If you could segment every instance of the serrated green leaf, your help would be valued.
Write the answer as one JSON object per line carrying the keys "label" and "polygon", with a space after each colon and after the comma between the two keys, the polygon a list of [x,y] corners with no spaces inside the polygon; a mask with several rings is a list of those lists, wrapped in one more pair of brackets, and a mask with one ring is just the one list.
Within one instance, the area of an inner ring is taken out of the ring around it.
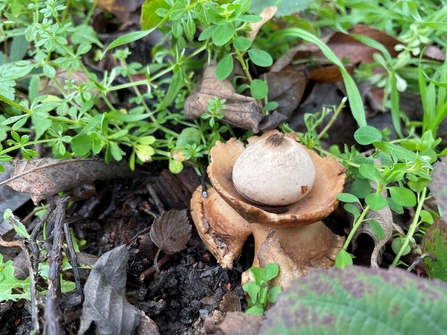
{"label": "serrated green leaf", "polygon": [[433,279],[436,278],[447,282],[447,223],[443,219],[439,219],[434,223],[432,224],[424,236],[421,247],[423,253],[429,253],[437,258],[435,262],[429,258],[425,258],[424,262],[427,268],[429,278]]}
{"label": "serrated green leaf", "polygon": [[[30,281],[29,277],[23,281],[15,278],[14,274],[13,260],[9,260],[5,263],[3,263],[3,257],[0,253],[0,301],[16,300],[21,299],[30,299]],[[19,292],[24,292],[22,293],[16,293]]]}
{"label": "serrated green leaf", "polygon": [[251,49],[247,51],[250,59],[255,65],[263,67],[267,67],[272,65],[273,64],[273,60],[269,53],[266,52],[262,50],[255,49]]}
{"label": "serrated green leaf", "polygon": [[216,67],[216,76],[218,80],[224,80],[230,75],[233,70],[234,64],[233,56],[232,54],[228,54],[223,58],[219,61]]}
{"label": "serrated green leaf", "polygon": [[371,334],[443,334],[447,328],[447,320],[443,306],[447,305],[447,284],[437,280],[429,280],[417,277],[400,269],[392,268],[388,270],[377,268],[370,268],[355,266],[350,266],[342,270],[335,268],[311,270],[305,277],[300,277],[292,281],[288,289],[280,294],[274,306],[267,311],[259,333],[261,335],[296,334],[309,334],[330,335],[339,334],[348,335]]}

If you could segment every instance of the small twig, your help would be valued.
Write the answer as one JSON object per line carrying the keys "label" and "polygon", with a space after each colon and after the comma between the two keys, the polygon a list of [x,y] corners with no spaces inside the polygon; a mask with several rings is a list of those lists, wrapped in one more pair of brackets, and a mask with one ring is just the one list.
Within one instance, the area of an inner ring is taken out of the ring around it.
{"label": "small twig", "polygon": [[145,186],[153,200],[154,200],[156,206],[161,216],[165,211],[164,205],[161,202],[155,190],[152,185],[153,184],[147,183]]}
{"label": "small twig", "polygon": [[70,197],[66,197],[58,200],[56,206],[55,214],[54,218],[55,224],[53,231],[53,244],[52,249],[49,253],[49,257],[48,261],[49,265],[48,284],[48,289],[46,297],[44,315],[46,322],[45,330],[47,335],[58,335],[63,334],[62,322],[63,320],[62,312],[60,306],[61,289],[60,284],[60,269],[62,262],[62,249],[64,237],[63,227],[63,223],[65,219],[65,215],[66,205]]}
{"label": "small twig", "polygon": [[[153,266],[143,271],[139,276],[139,280],[142,282],[147,278],[155,274],[156,272],[155,267]],[[163,266],[174,256],[171,254],[166,254],[157,264],[157,265],[159,268]]]}
{"label": "small twig", "polygon": [[80,281],[80,275],[78,266],[77,255],[74,249],[72,240],[71,239],[71,235],[69,229],[69,225],[67,221],[63,226],[64,230],[65,238],[67,243],[68,249],[69,254],[70,264],[72,268],[74,276],[76,288],[78,292],[81,296],[82,302],[84,299],[83,291],[82,289]]}
{"label": "small twig", "polygon": [[409,272],[413,271],[416,266],[422,261],[426,258],[429,257],[434,263],[435,261],[436,263],[437,259],[433,254],[429,253],[424,253],[416,258],[411,265],[407,270],[407,272]]}

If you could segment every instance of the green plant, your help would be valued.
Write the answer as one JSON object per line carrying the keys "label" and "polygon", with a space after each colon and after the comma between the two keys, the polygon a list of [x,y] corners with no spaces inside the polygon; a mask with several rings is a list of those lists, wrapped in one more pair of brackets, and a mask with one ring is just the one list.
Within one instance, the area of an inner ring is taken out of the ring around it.
{"label": "green plant", "polygon": [[263,269],[254,266],[250,268],[250,271],[253,276],[254,280],[243,285],[243,290],[247,292],[248,296],[247,300],[250,307],[245,312],[248,314],[259,315],[263,315],[264,311],[268,308],[269,304],[274,303],[278,294],[282,291],[279,286],[270,287],[268,282],[277,277],[279,273],[279,268],[277,263],[270,263]]}

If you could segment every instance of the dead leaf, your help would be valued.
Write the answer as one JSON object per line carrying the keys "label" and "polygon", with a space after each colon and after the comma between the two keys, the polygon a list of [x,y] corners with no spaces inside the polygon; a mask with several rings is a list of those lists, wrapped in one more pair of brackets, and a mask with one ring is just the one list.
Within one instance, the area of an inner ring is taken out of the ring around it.
{"label": "dead leaf", "polygon": [[136,0],[97,0],[97,6],[102,9],[106,10],[114,15],[118,18],[120,22],[125,22],[129,19],[129,14],[137,9],[141,4]]}
{"label": "dead leaf", "polygon": [[291,64],[294,59],[301,59],[310,57],[314,53],[318,52],[320,49],[316,44],[312,43],[302,43],[291,48],[285,53],[274,63],[270,69],[270,72],[279,72]]}
{"label": "dead leaf", "polygon": [[[273,129],[278,125],[269,118],[277,120],[278,116],[273,117],[270,115],[261,115],[262,107],[253,97],[249,97],[236,93],[235,89],[229,80],[225,80],[221,81],[216,78],[216,62],[212,61],[210,65],[206,67],[202,78],[196,85],[192,93],[188,97],[185,102],[184,108],[185,114],[185,119],[193,119],[200,118],[202,114],[207,113],[208,101],[215,97],[226,100],[225,105],[227,108],[221,111],[224,115],[223,121],[240,128],[247,129],[251,129],[255,134],[262,130],[267,130],[265,127],[273,127],[268,129]],[[261,129],[261,122],[265,128]]]}
{"label": "dead leaf", "polygon": [[155,245],[156,245],[166,254],[172,254],[180,251],[186,248],[186,245],[190,238],[191,234],[191,226],[188,219],[186,210],[169,210],[161,215],[161,217],[154,222],[150,231],[150,236]]}
{"label": "dead leaf", "polygon": [[[352,64],[361,63],[363,64],[374,63],[373,54],[379,52],[378,50],[365,45],[352,37],[346,34],[340,32],[336,32],[328,40],[327,44],[333,52],[337,55],[339,59],[345,58],[349,58]],[[395,46],[400,43],[397,39],[381,31],[365,25],[358,25],[347,31],[350,34],[354,34],[366,36],[382,44],[388,51],[393,58],[397,56],[399,52],[393,49]],[[318,57],[325,57],[319,50],[315,56]]]}
{"label": "dead leaf", "polygon": [[143,312],[141,311],[139,323],[137,331],[137,335],[159,335],[159,330],[157,324],[151,319]]}
{"label": "dead leaf", "polygon": [[207,335],[257,335],[261,326],[261,323],[264,318],[263,316],[258,316],[242,313],[244,312],[228,312],[226,317],[223,323],[219,325],[215,325],[213,320],[210,318],[206,318],[204,322],[204,333]]}
{"label": "dead leaf", "polygon": [[428,45],[430,46],[427,46],[423,54],[424,58],[428,58],[433,60],[437,60],[443,62],[446,60],[446,53],[438,47],[433,45]]}
{"label": "dead leaf", "polygon": [[378,211],[374,211],[370,210],[366,215],[366,219],[372,219],[378,222],[384,231],[385,237],[381,240],[378,239],[372,230],[369,221],[363,222],[357,230],[352,239],[353,252],[357,249],[357,239],[361,234],[365,234],[369,235],[374,242],[374,248],[371,254],[371,267],[379,267],[378,255],[379,255],[382,249],[391,237],[393,233],[395,227],[393,222],[392,213],[388,206],[383,209]]}
{"label": "dead leaf", "polygon": [[243,309],[241,309],[241,305],[240,298],[238,294],[232,291],[231,291],[229,292],[228,292],[223,296],[221,301],[219,305],[220,310],[225,313],[230,312],[239,312]]}
{"label": "dead leaf", "polygon": [[277,6],[270,6],[268,7],[264,8],[262,12],[259,14],[262,18],[263,19],[259,22],[251,23],[249,25],[251,29],[251,31],[249,35],[249,39],[253,42],[255,38],[261,27],[273,17],[277,10]]}
{"label": "dead leaf", "polygon": [[443,213],[447,213],[447,160],[444,156],[440,160],[433,165],[432,181],[427,185],[434,196],[437,204],[440,209]]}
{"label": "dead leaf", "polygon": [[90,183],[95,180],[105,180],[119,177],[120,178],[130,177],[133,175],[126,162],[111,163],[107,164],[103,161],[95,158],[81,159],[64,159],[60,160],[48,158],[42,159],[34,159],[30,161],[24,160],[13,160],[13,169],[10,178],[0,184],[1,185],[6,184],[15,190],[20,192],[29,193],[33,202],[37,205],[40,201],[49,197],[59,192],[68,190],[81,184]]}
{"label": "dead leaf", "polygon": [[[323,66],[315,67],[309,70],[309,79],[315,82],[319,83],[338,82],[343,80],[339,67],[335,65],[329,65],[327,66]],[[354,75],[354,67],[351,63],[344,66],[350,75]]]}
{"label": "dead leaf", "polygon": [[263,268],[271,263],[278,263],[280,271],[279,275],[270,282],[271,286],[279,285],[283,290],[289,286],[291,281],[295,278],[306,274],[307,270],[299,269],[293,260],[286,254],[284,252],[279,242],[279,239],[275,230],[271,228],[265,240],[261,245],[258,252],[259,267]]}
{"label": "dead leaf", "polygon": [[103,255],[99,258],[92,270],[84,287],[85,299],[83,305],[80,328],[78,334],[81,335],[87,331],[93,322],[96,327],[96,334],[110,334],[125,335],[132,334],[139,323],[140,313],[136,307],[127,302],[126,297],[126,271],[128,256],[128,252],[124,244]]}
{"label": "dead leaf", "polygon": [[268,100],[277,102],[279,106],[277,107],[276,111],[288,118],[297,107],[301,101],[307,82],[304,74],[300,72],[269,72],[262,76],[262,79],[266,78],[269,87],[268,96]]}

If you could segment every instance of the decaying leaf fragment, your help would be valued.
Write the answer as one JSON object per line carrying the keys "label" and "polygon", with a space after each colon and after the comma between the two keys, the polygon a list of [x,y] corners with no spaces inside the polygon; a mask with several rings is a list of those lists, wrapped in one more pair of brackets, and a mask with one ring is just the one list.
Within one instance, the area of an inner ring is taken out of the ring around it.
{"label": "decaying leaf fragment", "polygon": [[210,65],[206,66],[201,80],[199,80],[190,96],[186,99],[184,107],[185,113],[185,119],[191,119],[200,118],[202,114],[207,113],[208,101],[215,97],[226,100],[225,104],[226,108],[220,111],[224,114],[223,121],[240,128],[247,129],[251,129],[255,134],[262,130],[273,129],[286,119],[276,112],[269,115],[261,115],[262,108],[261,104],[252,97],[249,97],[236,93],[235,89],[229,80],[225,80],[221,81],[216,78],[216,62],[212,61]]}
{"label": "decaying leaf fragment", "polygon": [[64,159],[60,160],[48,158],[42,159],[34,159],[30,161],[24,160],[15,160],[12,162],[13,166],[10,178],[0,184],[6,184],[15,190],[19,192],[29,193],[33,202],[37,205],[40,201],[49,197],[59,192],[68,190],[85,183],[90,183],[95,180],[105,180],[118,177],[125,178],[133,175],[126,163],[113,163],[107,164],[101,160],[92,158],[84,159]]}
{"label": "decaying leaf fragment", "polygon": [[283,288],[288,287],[293,279],[299,276],[303,276],[307,273],[307,269],[300,269],[295,263],[283,250],[280,244],[278,236],[275,229],[270,229],[270,230],[265,240],[261,245],[258,252],[259,267],[264,268],[271,263],[278,263],[280,270],[279,275],[273,279],[270,283],[272,287],[277,285]]}
{"label": "decaying leaf fragment", "polygon": [[191,236],[191,226],[188,219],[186,210],[171,210],[162,214],[160,218],[155,221],[150,230],[150,236],[153,242],[166,254],[172,254],[180,251],[184,249]]}
{"label": "decaying leaf fragment", "polygon": [[[357,241],[358,237],[362,234],[366,234],[370,236],[374,243],[374,248],[371,254],[371,267],[379,267],[380,259],[378,262],[378,256],[385,245],[391,237],[394,229],[394,226],[391,209],[387,206],[381,210],[375,211],[370,210],[365,217],[367,221],[363,222],[357,230],[352,239],[353,252],[357,249]],[[380,226],[383,229],[385,236],[383,239],[379,239],[373,231],[371,227],[370,220],[375,220]]]}
{"label": "decaying leaf fragment", "polygon": [[444,157],[437,162],[433,165],[432,181],[430,182],[428,186],[430,190],[436,199],[436,203],[444,214],[447,213],[447,159]]}
{"label": "decaying leaf fragment", "polygon": [[93,322],[96,326],[96,334],[133,334],[135,329],[139,323],[140,313],[136,307],[127,302],[125,293],[126,287],[126,269],[128,257],[128,252],[124,244],[103,255],[99,258],[92,270],[86,283],[84,288],[85,298],[81,319],[81,325],[78,334],[81,335],[87,331]]}
{"label": "decaying leaf fragment", "polygon": [[246,314],[242,312],[228,312],[226,317],[223,323],[219,325],[215,325],[212,319],[210,318],[205,319],[204,326],[204,333],[208,335],[257,335],[261,326],[261,322],[263,319],[263,317],[254,315]]}
{"label": "decaying leaf fragment", "polygon": [[[268,96],[268,100],[277,102],[278,104],[276,111],[288,118],[300,103],[307,83],[305,75],[300,72],[288,72],[285,71],[281,72],[271,72],[264,74],[269,88]],[[264,75],[260,78],[263,79]]]}

